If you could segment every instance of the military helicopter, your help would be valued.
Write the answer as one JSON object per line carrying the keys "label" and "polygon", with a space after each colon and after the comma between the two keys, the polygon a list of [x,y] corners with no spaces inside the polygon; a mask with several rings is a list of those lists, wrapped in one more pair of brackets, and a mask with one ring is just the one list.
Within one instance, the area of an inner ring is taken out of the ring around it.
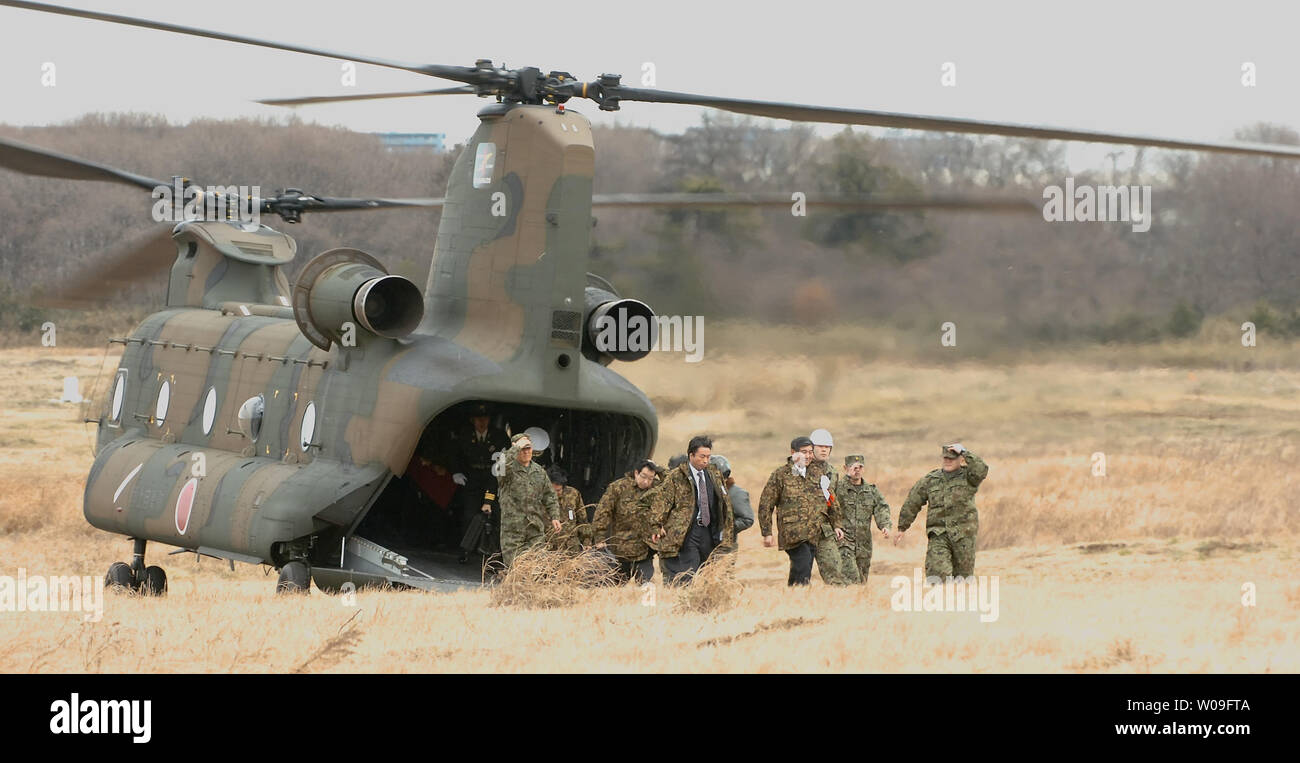
{"label": "military helicopter", "polygon": [[[472,406],[490,402],[515,432],[537,426],[549,434],[551,455],[588,502],[655,445],[658,425],[651,400],[608,365],[639,359],[647,350],[600,350],[594,327],[655,317],[648,303],[624,297],[606,280],[587,272],[593,207],[786,206],[790,197],[755,194],[592,194],[594,151],[590,122],[567,105],[581,99],[613,112],[625,102],[688,104],[777,119],[1137,145],[1288,158],[1300,157],[1297,147],[1193,141],[741,99],[627,87],[613,73],[585,82],[563,71],[496,67],[487,59],[466,67],[408,63],[282,43],[124,16],[11,0],[2,5],[389,67],[461,83],[439,90],[261,101],[286,106],[419,95],[469,94],[493,100],[476,114],[481,123],[456,162],[443,199],[334,198],[291,189],[245,203],[294,225],[307,213],[400,208],[441,208],[441,220],[424,291],[357,248],[330,249],[309,261],[291,286],[282,269],[297,255],[294,239],[259,223],[196,217],[149,236],[55,296],[66,302],[92,296],[107,278],[137,278],[171,262],[166,305],[124,338],[120,363],[100,407],[95,460],[87,479],[83,512],[92,526],[134,539],[133,561],[111,566],[106,582],[156,595],[166,592],[166,573],[144,562],[147,541],[159,541],[199,555],[276,567],[278,591],[339,590],[348,584],[448,590],[472,579],[417,548],[388,548],[362,535],[368,519],[398,510],[392,479],[407,471],[421,438],[463,423]],[[7,140],[0,142],[0,167],[33,175],[112,182],[149,190],[168,184],[156,179]],[[1038,212],[1025,200],[829,197],[808,204],[857,209],[965,209]]]}

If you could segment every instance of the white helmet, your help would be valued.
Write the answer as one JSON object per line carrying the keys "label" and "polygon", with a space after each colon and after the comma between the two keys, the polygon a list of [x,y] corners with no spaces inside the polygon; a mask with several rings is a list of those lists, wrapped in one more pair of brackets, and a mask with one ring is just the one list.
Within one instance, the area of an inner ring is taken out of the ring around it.
{"label": "white helmet", "polygon": [[545,450],[549,445],[549,437],[546,431],[539,427],[534,426],[526,429],[524,433],[528,436],[533,445],[533,449],[535,453],[539,453]]}
{"label": "white helmet", "polygon": [[819,428],[814,431],[808,436],[814,446],[826,446],[833,447],[833,440],[831,435],[828,430]]}

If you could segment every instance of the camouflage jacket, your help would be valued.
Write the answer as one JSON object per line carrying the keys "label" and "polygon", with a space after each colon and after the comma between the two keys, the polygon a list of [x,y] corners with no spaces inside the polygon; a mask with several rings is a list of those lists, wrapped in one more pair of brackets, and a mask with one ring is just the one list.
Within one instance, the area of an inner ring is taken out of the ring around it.
{"label": "camouflage jacket", "polygon": [[524,468],[515,458],[517,450],[513,445],[505,453],[503,472],[499,480],[497,495],[501,511],[501,528],[503,537],[518,535],[522,537],[544,534],[552,519],[562,519],[558,501],[545,470],[534,461]]}
{"label": "camouflage jacket", "polygon": [[660,483],[662,479],[656,475],[654,484],[645,490],[639,489],[633,476],[627,475],[611,483],[600,500],[591,524],[591,535],[594,543],[606,542],[616,558],[625,561],[640,561],[650,554],[648,539],[653,531],[647,518],[647,510],[640,505],[640,498]]}
{"label": "camouflage jacket", "polygon": [[829,501],[823,494],[819,484],[821,473],[817,467],[809,466],[806,476],[800,476],[794,472],[792,464],[788,462],[771,474],[761,494],[758,511],[758,520],[762,535],[766,537],[772,534],[771,521],[774,510],[776,514],[779,549],[787,550],[807,541],[817,546],[825,535],[823,524],[827,524],[833,540],[833,530],[842,526],[842,517],[839,505],[832,492]]}
{"label": "camouflage jacket", "polygon": [[949,473],[937,468],[916,482],[900,510],[898,529],[903,532],[911,526],[922,506],[928,505],[926,528],[928,536],[944,532],[953,538],[974,537],[978,529],[978,516],[973,496],[988,473],[988,467],[981,458],[968,451],[964,454],[968,465]]}
{"label": "camouflage jacket", "polygon": [[[652,531],[662,527],[665,537],[649,544],[664,557],[676,557],[689,531],[696,514],[695,488],[689,461],[668,472],[661,483],[643,494],[639,501],[647,516]],[[711,518],[713,537],[719,551],[726,551],[735,548],[734,517],[729,496],[720,473],[716,467],[709,463],[704,470],[708,478],[719,516]]]}
{"label": "camouflage jacket", "polygon": [[843,514],[843,530],[845,536],[841,546],[854,546],[860,543],[869,547],[872,542],[870,523],[874,517],[878,529],[892,529],[889,506],[874,484],[868,483],[864,480],[858,485],[854,485],[849,477],[841,476],[835,485],[834,492]]}
{"label": "camouflage jacket", "polygon": [[[564,486],[558,498],[560,517],[563,527],[555,543],[557,547],[578,550],[584,545],[592,545],[591,525],[587,520],[587,512],[580,492],[572,486]],[[547,535],[554,534],[552,529]]]}

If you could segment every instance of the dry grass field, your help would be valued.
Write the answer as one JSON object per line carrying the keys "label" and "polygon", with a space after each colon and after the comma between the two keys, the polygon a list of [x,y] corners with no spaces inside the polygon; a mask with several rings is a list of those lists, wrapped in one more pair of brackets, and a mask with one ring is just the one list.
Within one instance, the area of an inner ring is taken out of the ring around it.
{"label": "dry grass field", "polygon": [[[913,480],[937,465],[939,442],[958,438],[988,461],[991,474],[979,494],[981,529],[977,574],[1000,576],[999,618],[984,624],[974,612],[904,612],[891,609],[891,576],[911,576],[925,554],[920,524],[898,548],[877,536],[875,562],[867,588],[785,588],[786,555],[762,547],[757,528],[741,534],[735,604],[701,612],[676,591],[658,590],[652,603],[636,588],[574,591],[571,606],[554,609],[496,606],[489,591],[434,594],[360,591],[353,603],[313,591],[310,597],[274,597],[274,575],[255,567],[164,556],[165,547],[151,546],[150,561],[167,567],[171,591],[165,600],[107,595],[103,620],[88,623],[78,612],[0,612],[0,671],[11,672],[430,672],[875,672],[1295,672],[1300,670],[1300,583],[1294,576],[1299,557],[1300,370],[1292,368],[1298,347],[1240,349],[1229,332],[1216,342],[1120,351],[1044,352],[1003,365],[910,356],[905,350],[830,329],[815,335],[773,331],[765,336],[731,327],[711,334],[704,363],[686,364],[678,354],[652,357],[619,369],[649,393],[661,412],[658,458],[667,460],[695,433],[708,432],[756,503],[766,475],[782,462],[790,438],[824,425],[836,435],[835,459],[856,451],[867,455],[868,473],[896,512]],[[102,349],[35,348],[0,351],[0,574],[92,575],[99,579],[112,561],[129,558],[129,541],[91,529],[81,516],[81,490],[91,459],[92,426],[80,424],[80,406],[56,404],[62,376],[79,375],[86,391],[105,357]],[[1254,584],[1256,607],[1242,606],[1244,584]],[[1105,454],[1105,476],[1093,475],[1094,453]]]}

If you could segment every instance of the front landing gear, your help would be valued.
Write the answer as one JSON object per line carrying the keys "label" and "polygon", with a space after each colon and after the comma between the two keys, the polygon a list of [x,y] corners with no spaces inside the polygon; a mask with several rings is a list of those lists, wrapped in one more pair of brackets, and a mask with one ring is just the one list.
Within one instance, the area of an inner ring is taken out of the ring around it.
{"label": "front landing gear", "polygon": [[276,594],[304,594],[309,592],[310,580],[310,572],[306,564],[300,561],[290,561],[281,568],[276,588]]}
{"label": "front landing gear", "polygon": [[131,565],[121,562],[116,562],[111,565],[105,577],[105,586],[115,591],[133,591],[150,596],[164,596],[167,592],[167,578],[164,570],[158,566],[144,566],[144,555],[147,541],[141,539],[134,539],[133,559]]}

